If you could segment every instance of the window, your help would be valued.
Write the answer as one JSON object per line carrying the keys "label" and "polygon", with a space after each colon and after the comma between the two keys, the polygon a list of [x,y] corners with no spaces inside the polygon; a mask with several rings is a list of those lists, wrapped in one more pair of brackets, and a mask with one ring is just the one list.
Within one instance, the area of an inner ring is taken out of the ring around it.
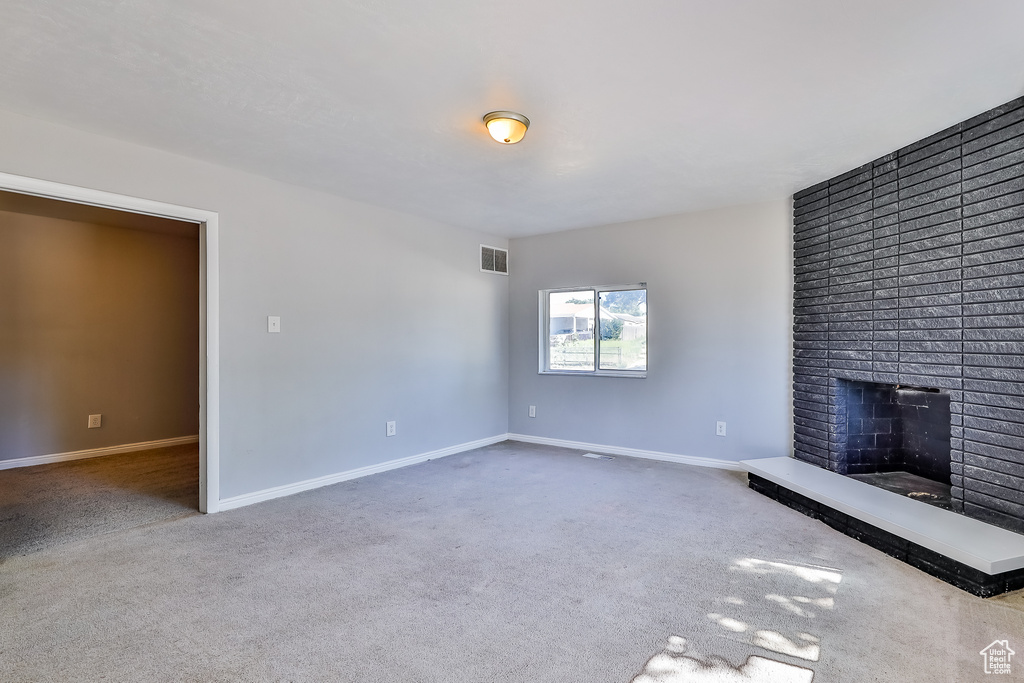
{"label": "window", "polygon": [[630,286],[600,286],[544,290],[540,291],[540,372],[552,374],[587,374],[609,376],[645,377],[647,369],[647,295],[646,282]]}

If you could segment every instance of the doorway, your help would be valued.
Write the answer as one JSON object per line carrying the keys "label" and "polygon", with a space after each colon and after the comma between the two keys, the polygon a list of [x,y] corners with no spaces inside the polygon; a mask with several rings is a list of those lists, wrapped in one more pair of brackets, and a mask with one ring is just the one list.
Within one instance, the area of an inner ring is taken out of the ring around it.
{"label": "doorway", "polygon": [[148,217],[195,225],[198,229],[199,247],[199,374],[197,378],[199,401],[199,511],[206,513],[217,512],[219,503],[219,401],[218,214],[214,212],[21,176],[0,173],[0,190],[29,198],[42,198],[67,203],[69,209],[127,213],[142,221]]}

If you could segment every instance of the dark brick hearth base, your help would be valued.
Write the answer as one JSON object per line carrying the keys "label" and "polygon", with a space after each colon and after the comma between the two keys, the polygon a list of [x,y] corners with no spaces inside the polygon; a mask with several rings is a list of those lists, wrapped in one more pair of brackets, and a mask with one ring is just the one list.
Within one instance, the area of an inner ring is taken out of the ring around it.
{"label": "dark brick hearth base", "polygon": [[989,597],[1024,588],[1024,569],[990,575],[956,561],[840,512],[800,494],[753,474],[748,474],[749,487],[754,490],[806,515],[823,522],[828,526],[948,583],[980,597]]}

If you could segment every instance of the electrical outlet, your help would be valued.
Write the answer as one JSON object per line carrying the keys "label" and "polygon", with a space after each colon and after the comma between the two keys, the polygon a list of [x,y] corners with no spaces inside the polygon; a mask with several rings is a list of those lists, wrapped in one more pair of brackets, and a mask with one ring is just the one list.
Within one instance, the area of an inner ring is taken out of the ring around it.
{"label": "electrical outlet", "polygon": [[386,424],[386,437],[396,436],[396,421],[387,421]]}
{"label": "electrical outlet", "polygon": [[88,416],[88,429],[101,428],[102,418],[102,414],[93,414]]}
{"label": "electrical outlet", "polygon": [[716,424],[716,436],[726,437],[726,422],[722,421],[718,421]]}
{"label": "electrical outlet", "polygon": [[530,418],[535,418],[536,416],[536,406],[532,405],[530,405],[528,413]]}

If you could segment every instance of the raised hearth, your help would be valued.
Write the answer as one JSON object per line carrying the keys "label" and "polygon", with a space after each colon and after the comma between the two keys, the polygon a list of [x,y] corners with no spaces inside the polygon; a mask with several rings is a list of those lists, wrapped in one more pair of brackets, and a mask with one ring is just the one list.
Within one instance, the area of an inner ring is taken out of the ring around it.
{"label": "raised hearth", "polygon": [[987,597],[1024,588],[1024,536],[890,492],[791,458],[780,457],[743,461],[751,488],[940,579],[976,595]]}

